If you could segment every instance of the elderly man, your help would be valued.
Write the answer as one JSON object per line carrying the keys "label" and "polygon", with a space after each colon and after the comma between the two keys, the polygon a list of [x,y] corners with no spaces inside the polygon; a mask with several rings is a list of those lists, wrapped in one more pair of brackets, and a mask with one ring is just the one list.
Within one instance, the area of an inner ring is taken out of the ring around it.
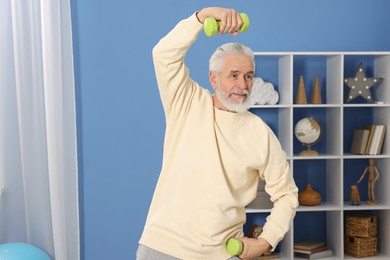
{"label": "elderly man", "polygon": [[[288,162],[279,142],[268,126],[258,117],[247,111],[249,106],[249,95],[252,88],[255,66],[253,53],[249,48],[237,43],[230,43],[219,47],[211,57],[209,77],[211,85],[215,92],[213,95],[190,78],[184,62],[184,56],[202,29],[202,24],[207,17],[212,17],[221,22],[219,34],[231,33],[236,35],[243,22],[236,10],[213,7],[203,9],[181,22],[154,47],[153,54],[156,75],[161,98],[166,118],[166,132],[162,167],[142,236],[137,254],[137,260],[152,259],[251,259],[275,247],[289,229],[297,207],[297,188],[290,173]],[[243,228],[246,219],[245,206],[255,199],[259,178],[266,180],[266,190],[271,196],[274,206],[264,226],[262,234],[256,239],[244,237]],[[231,237],[239,238],[243,243],[243,251],[240,258],[228,255],[225,247],[226,241]]]}

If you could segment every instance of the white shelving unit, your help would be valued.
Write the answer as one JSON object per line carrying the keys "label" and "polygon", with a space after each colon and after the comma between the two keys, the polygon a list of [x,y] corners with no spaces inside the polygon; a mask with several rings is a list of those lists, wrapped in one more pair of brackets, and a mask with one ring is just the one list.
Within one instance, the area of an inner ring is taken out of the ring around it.
{"label": "white shelving unit", "polygon": [[[390,136],[385,137],[382,154],[374,156],[370,155],[355,155],[349,153],[353,131],[366,123],[385,124],[390,132],[390,52],[280,52],[271,53],[256,52],[256,75],[273,84],[279,95],[279,103],[275,105],[256,105],[250,109],[269,124],[279,139],[286,153],[295,180],[299,189],[303,190],[308,182],[321,193],[322,201],[320,205],[311,207],[300,206],[291,228],[277,249],[282,259],[294,259],[293,245],[300,240],[322,239],[333,252],[331,259],[352,259],[353,257],[344,254],[344,234],[345,216],[354,213],[376,214],[378,218],[378,234],[377,255],[369,259],[390,259]],[[314,157],[297,155],[302,148],[294,136],[294,126],[300,118],[314,116],[320,120],[324,130],[322,140],[311,148],[319,151],[320,155]],[[362,63],[367,77],[381,77],[385,81],[371,89],[375,100],[382,100],[384,104],[368,103],[362,98],[356,98],[349,103],[345,102],[349,89],[344,84],[344,77],[353,77],[360,62]],[[351,206],[349,199],[349,187],[356,182],[367,165],[369,158],[373,158],[381,176],[375,186],[377,206],[366,206],[367,195],[365,192],[368,176],[359,184],[362,206]],[[317,105],[295,105],[296,94],[300,75],[304,76],[307,98],[309,103],[315,75],[318,75],[319,79],[323,104]],[[247,208],[247,225],[260,224],[269,213],[271,209],[251,209]]]}

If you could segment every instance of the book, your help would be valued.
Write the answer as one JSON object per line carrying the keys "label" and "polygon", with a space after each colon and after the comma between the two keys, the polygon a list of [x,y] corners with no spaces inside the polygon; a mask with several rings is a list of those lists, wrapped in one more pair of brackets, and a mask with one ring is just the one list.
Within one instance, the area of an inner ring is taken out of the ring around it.
{"label": "book", "polygon": [[350,152],[353,154],[361,154],[361,155],[365,154],[366,147],[368,142],[369,134],[370,136],[370,131],[365,129],[355,129],[353,135],[352,143]]}
{"label": "book", "polygon": [[324,245],[322,246],[321,246],[314,248],[310,250],[298,249],[294,248],[294,252],[298,253],[307,254],[311,254],[323,251],[324,251],[328,248]]}
{"label": "book", "polygon": [[372,141],[373,136],[374,132],[375,126],[374,124],[365,124],[364,126],[363,124],[363,129],[368,130],[370,132],[366,147],[365,152],[364,154],[368,154]]}
{"label": "book", "polygon": [[311,254],[309,254],[295,253],[295,256],[307,259],[318,259],[327,257],[331,257],[333,254],[332,250],[325,250],[317,253]]}
{"label": "book", "polygon": [[382,129],[382,125],[374,125],[374,131],[371,144],[369,148],[368,154],[371,155],[375,155],[376,153],[377,147],[379,144],[380,137]]}
{"label": "book", "polygon": [[381,134],[379,143],[378,148],[376,152],[376,154],[381,154],[382,152],[382,150],[384,139],[386,132],[387,126],[385,125],[383,125],[383,130]]}
{"label": "book", "polygon": [[303,242],[298,242],[294,244],[294,251],[295,249],[306,250],[312,250],[320,247],[325,246],[325,244],[324,242],[314,241],[301,241]]}

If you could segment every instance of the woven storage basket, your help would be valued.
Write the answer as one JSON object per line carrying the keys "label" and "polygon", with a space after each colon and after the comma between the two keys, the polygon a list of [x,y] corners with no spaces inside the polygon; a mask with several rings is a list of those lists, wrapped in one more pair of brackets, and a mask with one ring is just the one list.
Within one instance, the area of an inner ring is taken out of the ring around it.
{"label": "woven storage basket", "polygon": [[371,215],[354,215],[352,216],[347,216],[346,219],[346,235],[352,237],[373,237],[377,235],[377,216]]}
{"label": "woven storage basket", "polygon": [[364,238],[350,237],[346,236],[348,237],[345,237],[345,254],[347,254],[356,257],[362,257],[375,256],[377,253],[377,238],[375,237]]}

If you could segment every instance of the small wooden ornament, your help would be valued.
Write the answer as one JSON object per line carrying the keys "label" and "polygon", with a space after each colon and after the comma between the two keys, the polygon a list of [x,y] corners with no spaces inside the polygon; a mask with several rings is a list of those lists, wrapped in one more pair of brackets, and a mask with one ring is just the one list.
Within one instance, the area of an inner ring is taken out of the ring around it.
{"label": "small wooden ornament", "polygon": [[312,92],[311,100],[311,104],[322,104],[321,94],[320,89],[318,77],[318,75],[315,76],[314,86]]}
{"label": "small wooden ornament", "polygon": [[249,238],[253,238],[257,239],[263,231],[263,227],[255,224],[251,226],[249,230],[248,236]]}
{"label": "small wooden ornament", "polygon": [[[263,231],[263,227],[255,224],[250,227],[248,237],[251,238],[257,239],[261,234]],[[254,260],[267,259],[273,259],[280,258],[276,256],[278,255],[273,255],[271,251],[270,250],[266,250],[262,255],[255,258]]]}
{"label": "small wooden ornament", "polygon": [[296,104],[307,104],[306,90],[305,89],[303,76],[301,74],[300,76],[299,84],[298,86],[296,100]]}
{"label": "small wooden ornament", "polygon": [[351,185],[350,195],[351,205],[356,205],[356,206],[360,205],[360,195],[357,185]]}
{"label": "small wooden ornament", "polygon": [[312,188],[310,184],[307,184],[306,189],[301,192],[299,192],[298,197],[299,204],[305,206],[315,206],[320,204],[321,202],[321,197],[320,193],[316,191]]}

